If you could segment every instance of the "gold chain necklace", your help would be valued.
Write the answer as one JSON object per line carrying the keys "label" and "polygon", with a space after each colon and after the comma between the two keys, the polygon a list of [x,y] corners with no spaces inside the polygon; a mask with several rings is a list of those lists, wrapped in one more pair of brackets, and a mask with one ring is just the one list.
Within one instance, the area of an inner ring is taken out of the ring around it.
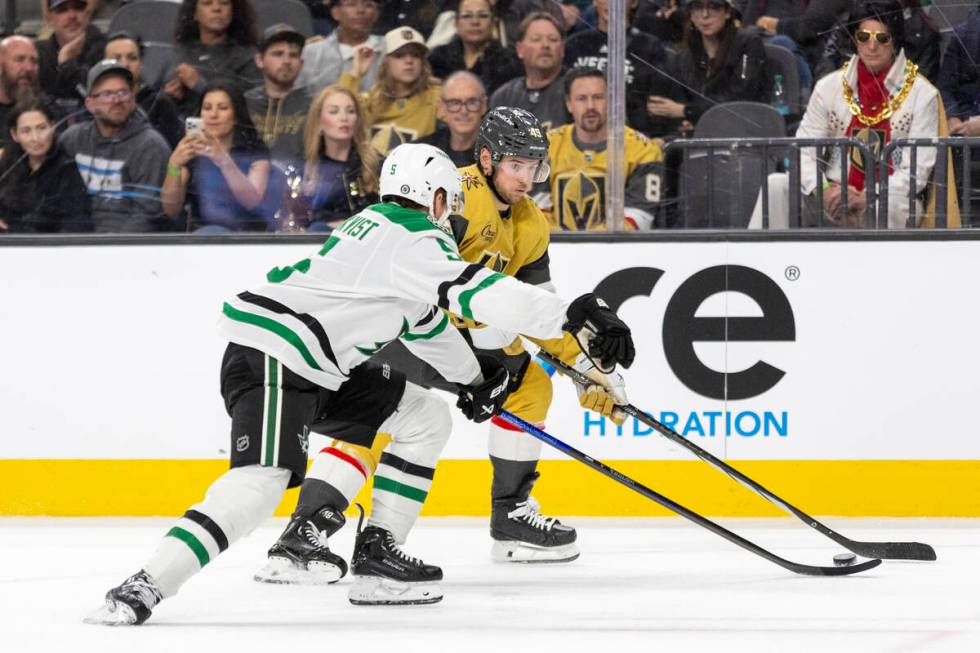
{"label": "gold chain necklace", "polygon": [[843,95],[850,111],[857,119],[861,123],[866,126],[872,126],[882,121],[890,118],[907,97],[914,82],[918,71],[918,66],[911,61],[907,59],[905,80],[897,93],[877,115],[867,116],[862,113],[860,105],[847,81],[846,75],[843,74],[843,70],[846,70],[847,63],[842,71]]}

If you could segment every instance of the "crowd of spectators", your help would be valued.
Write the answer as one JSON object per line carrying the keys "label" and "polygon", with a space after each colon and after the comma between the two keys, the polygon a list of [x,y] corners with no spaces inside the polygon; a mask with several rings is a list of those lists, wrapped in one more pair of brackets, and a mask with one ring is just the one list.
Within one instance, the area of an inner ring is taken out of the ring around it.
{"label": "crowd of spectators", "polygon": [[[143,80],[145,45],[138,28],[104,34],[92,17],[119,4],[94,0],[41,0],[46,24],[41,35],[8,35],[0,44],[0,232],[324,231],[377,198],[379,163],[396,144],[417,140],[441,147],[460,168],[475,162],[473,148],[481,118],[493,106],[517,106],[533,112],[550,132],[552,178],[536,189],[536,197],[557,230],[603,229],[608,111],[606,76],[610,0],[306,0],[316,34],[311,38],[285,22],[261,29],[249,0],[181,0],[173,30],[172,55],[158,83]],[[898,137],[980,136],[980,10],[956,28],[942,53],[939,32],[917,0],[626,0],[625,72],[627,227],[643,229],[672,225],[662,208],[671,189],[671,160],[662,155],[666,143],[693,136],[702,117],[715,105],[742,100],[774,105],[787,117],[787,136],[876,138],[877,151]],[[827,222],[840,227],[862,224],[864,172],[853,164],[847,180],[831,177],[826,188],[816,189],[810,171],[803,175],[803,195],[821,194]],[[777,63],[766,54],[775,46],[790,51],[800,80],[799,116],[787,112]],[[908,202],[891,200],[890,226],[906,226]],[[889,166],[897,191],[908,186],[907,160]],[[925,184],[936,157],[922,152],[915,183]],[[849,215],[836,214],[842,194],[850,198]],[[788,191],[775,182],[774,196]]]}

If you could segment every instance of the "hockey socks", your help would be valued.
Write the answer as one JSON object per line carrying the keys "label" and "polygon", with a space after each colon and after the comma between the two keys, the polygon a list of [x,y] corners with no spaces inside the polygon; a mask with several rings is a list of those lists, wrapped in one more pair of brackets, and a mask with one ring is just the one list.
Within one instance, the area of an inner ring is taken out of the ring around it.
{"label": "hockey socks", "polygon": [[164,598],[174,595],[184,583],[229,546],[249,534],[274,512],[289,481],[290,472],[285,469],[254,465],[230,469],[210,486],[203,501],[191,507],[171,528],[143,568],[156,584]]}
{"label": "hockey socks", "polygon": [[523,481],[535,471],[541,448],[541,442],[506,422],[494,416],[490,424],[488,447],[493,469],[493,478],[491,494],[494,499],[511,496],[517,493]]}
{"label": "hockey socks", "polygon": [[408,534],[416,521],[429,491],[435,472],[435,467],[412,463],[394,452],[403,453],[405,447],[394,444],[382,456],[374,478],[372,498],[372,514],[367,524],[380,527],[392,533],[397,544],[404,544]]}

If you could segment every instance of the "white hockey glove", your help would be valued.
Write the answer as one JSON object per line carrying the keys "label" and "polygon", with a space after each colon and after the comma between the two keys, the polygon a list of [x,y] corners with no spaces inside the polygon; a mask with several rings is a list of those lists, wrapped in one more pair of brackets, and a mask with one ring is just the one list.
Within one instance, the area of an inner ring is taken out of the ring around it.
{"label": "white hockey glove", "polygon": [[580,404],[583,408],[599,413],[612,420],[615,424],[620,425],[624,422],[626,414],[616,406],[629,404],[625,390],[625,383],[621,375],[614,370],[608,373],[604,373],[597,368],[588,356],[583,353],[578,356],[572,367],[587,377],[592,383],[584,386],[576,382],[576,388]]}

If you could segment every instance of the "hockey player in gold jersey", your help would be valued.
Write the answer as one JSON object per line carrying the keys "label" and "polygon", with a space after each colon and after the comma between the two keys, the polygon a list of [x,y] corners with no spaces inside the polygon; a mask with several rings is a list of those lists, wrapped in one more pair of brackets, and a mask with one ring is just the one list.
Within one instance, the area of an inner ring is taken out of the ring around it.
{"label": "hockey player in gold jersey", "polygon": [[[534,184],[548,179],[547,140],[536,117],[523,109],[500,107],[491,110],[483,119],[476,144],[477,164],[463,168],[464,215],[451,217],[453,234],[465,261],[491,268],[525,282],[552,289],[548,249],[550,233],[548,221],[528,195]],[[539,474],[535,471],[542,443],[499,419],[492,419],[489,437],[489,451],[493,468],[491,532],[494,542],[492,553],[495,560],[521,562],[568,562],[578,557],[575,530],[552,518],[542,517],[530,491]],[[522,343],[521,336],[456,318],[455,324],[466,333],[475,349],[501,358],[511,371],[514,389],[504,408],[530,423],[543,424],[552,398],[551,378],[539,364],[532,362]],[[621,423],[623,415],[615,406],[626,402],[623,380],[618,373],[602,374],[589,360],[573,336],[547,341],[529,339],[569,364],[588,371],[596,383],[587,388],[579,388],[581,404]]]}
{"label": "hockey player in gold jersey", "polygon": [[[547,190],[535,194],[545,211],[554,230],[605,230],[606,173],[607,91],[604,74],[595,68],[577,68],[568,72],[565,79],[566,103],[573,122],[548,132],[551,173]],[[625,175],[626,179],[624,220],[627,228],[648,229],[652,227],[661,196],[662,168],[663,156],[660,147],[641,133],[626,126],[625,131]]]}

